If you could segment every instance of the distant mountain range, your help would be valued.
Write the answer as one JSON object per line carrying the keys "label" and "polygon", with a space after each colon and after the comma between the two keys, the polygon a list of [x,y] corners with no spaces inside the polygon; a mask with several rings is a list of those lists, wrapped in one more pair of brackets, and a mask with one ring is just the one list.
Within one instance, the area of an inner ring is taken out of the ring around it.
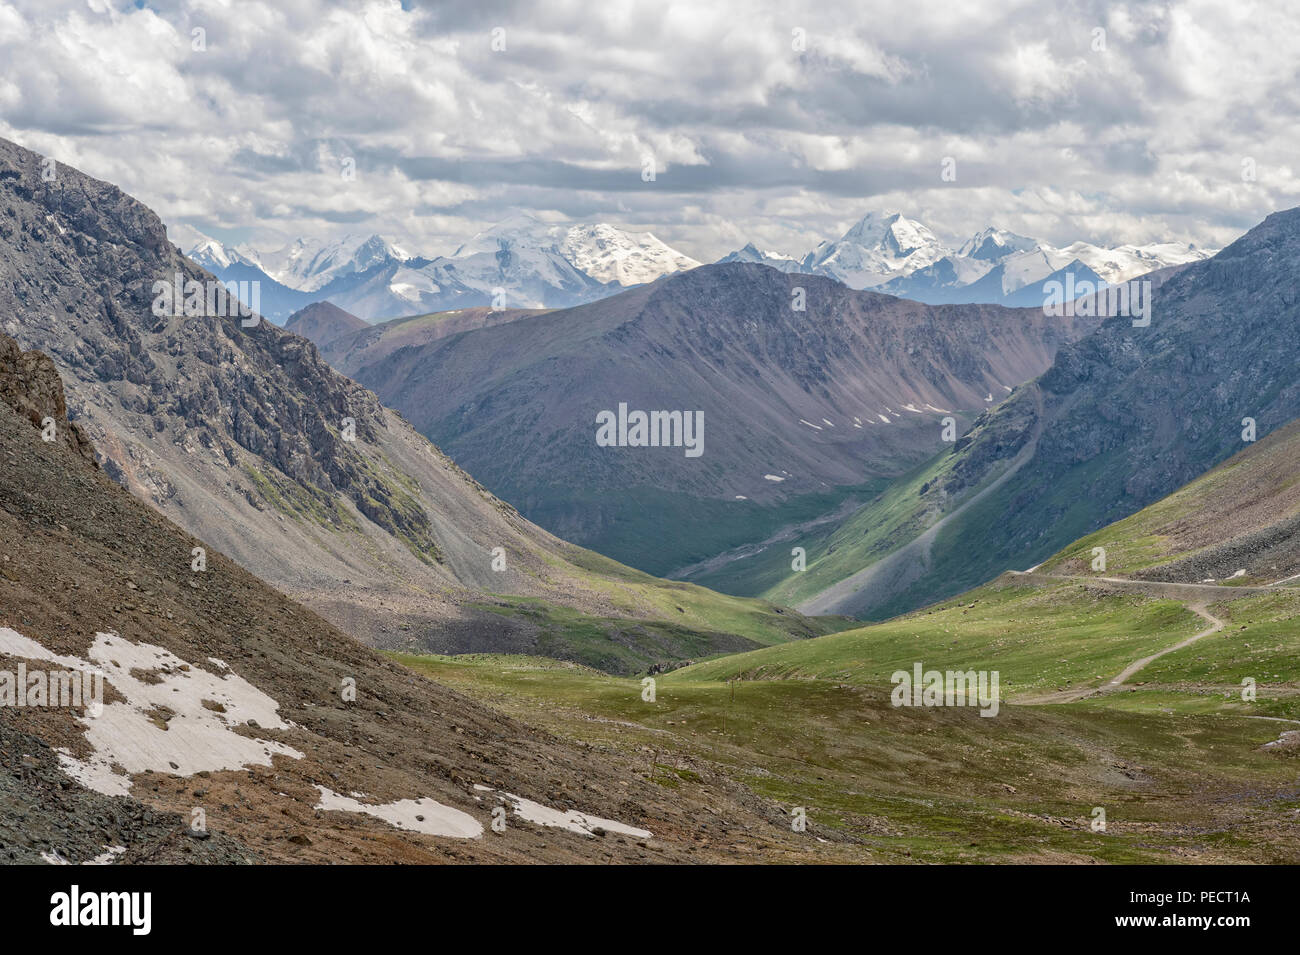
{"label": "distant mountain range", "polygon": [[[593,301],[702,264],[647,233],[628,232],[604,223],[556,225],[518,214],[471,238],[450,255],[426,259],[379,235],[349,235],[330,242],[300,238],[278,250],[260,251],[246,245],[230,247],[202,234],[189,245],[187,257],[225,281],[260,281],[260,312],[279,324],[313,302],[327,300],[368,321],[465,308],[565,308]],[[1212,253],[1172,242],[1107,248],[1080,241],[1062,248],[1000,229],[986,228],[953,250],[923,224],[899,214],[869,213],[836,241],[826,241],[801,258],[748,245],[719,259],[718,263],[759,263],[783,272],[822,275],[856,289],[870,289],[931,304],[987,303],[1031,307],[1042,303],[1042,283],[1073,274],[1075,281],[1117,283],[1157,269],[1206,259]]]}
{"label": "distant mountain range", "polygon": [[224,281],[260,279],[261,313],[279,323],[313,302],[326,300],[370,321],[438,311],[476,307],[516,308],[565,307],[592,301],[700,264],[647,233],[628,232],[603,223],[567,226],[550,224],[519,214],[473,237],[450,255],[430,259],[416,256],[379,235],[349,236],[327,243],[299,238],[282,249],[262,253],[246,245],[230,248],[206,236],[188,249],[187,257]]}
{"label": "distant mountain range", "polygon": [[1203,260],[1214,254],[1188,245],[1161,243],[1107,248],[1080,241],[1059,249],[1043,241],[989,227],[952,250],[926,226],[897,213],[882,215],[871,212],[835,242],[825,242],[799,260],[779,252],[761,251],[750,245],[725,257],[722,261],[758,262],[784,271],[825,275],[856,289],[870,289],[931,304],[989,303],[1029,307],[1043,304],[1042,284],[1074,274],[1075,284],[1085,281],[1115,284],[1161,268]]}

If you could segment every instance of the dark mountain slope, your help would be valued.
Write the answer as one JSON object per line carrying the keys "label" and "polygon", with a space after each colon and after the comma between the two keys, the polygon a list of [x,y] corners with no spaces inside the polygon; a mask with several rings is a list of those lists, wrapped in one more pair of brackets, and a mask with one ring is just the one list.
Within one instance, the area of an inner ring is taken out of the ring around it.
{"label": "dark mountain slope", "polygon": [[[553,531],[652,572],[666,572],[763,535],[784,515],[811,518],[836,508],[846,490],[896,475],[941,447],[942,419],[949,414],[968,419],[1047,366],[1058,347],[1096,325],[1091,319],[1046,319],[1041,312],[979,305],[932,307],[848,288],[827,278],[785,274],[754,263],[705,266],[595,303],[393,350],[375,360],[352,356],[344,368],[443,446],[492,490]],[[617,410],[621,402],[630,410],[702,412],[705,423],[703,455],[688,457],[682,448],[597,447],[597,413]],[[807,310],[791,307],[803,296]]]}

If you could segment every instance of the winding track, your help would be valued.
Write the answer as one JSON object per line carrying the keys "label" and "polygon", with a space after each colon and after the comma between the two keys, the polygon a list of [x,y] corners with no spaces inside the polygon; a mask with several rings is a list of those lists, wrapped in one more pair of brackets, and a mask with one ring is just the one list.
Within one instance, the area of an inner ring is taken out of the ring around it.
{"label": "winding track", "polygon": [[1190,645],[1205,637],[1223,630],[1226,623],[1208,612],[1207,608],[1211,598],[1225,599],[1230,597],[1276,591],[1281,581],[1265,586],[1233,586],[1138,580],[1125,578],[1010,571],[1009,576],[1035,583],[1056,583],[1073,580],[1107,584],[1118,589],[1181,600],[1188,609],[1209,623],[1210,627],[1160,651],[1134,661],[1111,680],[1099,687],[1081,687],[1021,697],[1009,701],[1017,704],[1034,705],[1072,702],[1118,690],[1132,677],[1158,658]]}

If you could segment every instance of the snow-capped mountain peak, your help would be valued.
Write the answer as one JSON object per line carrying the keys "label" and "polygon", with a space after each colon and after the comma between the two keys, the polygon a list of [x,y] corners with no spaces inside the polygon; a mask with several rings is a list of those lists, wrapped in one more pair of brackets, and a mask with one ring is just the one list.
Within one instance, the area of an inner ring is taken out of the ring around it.
{"label": "snow-capped mountain peak", "polygon": [[605,223],[568,225],[547,223],[528,215],[519,214],[503,221],[476,235],[456,250],[451,259],[460,260],[479,254],[506,251],[525,261],[557,256],[579,273],[603,285],[612,283],[627,287],[647,283],[671,273],[697,267],[700,263],[670,247],[649,232],[629,232]]}
{"label": "snow-capped mountain peak", "polygon": [[312,238],[299,238],[279,250],[248,255],[269,277],[284,285],[305,292],[317,291],[341,276],[364,272],[376,266],[390,262],[397,263],[406,261],[409,257],[404,251],[378,234],[365,235],[346,235],[339,239],[328,241]]}
{"label": "snow-capped mountain peak", "polygon": [[624,286],[644,284],[668,274],[698,267],[700,263],[670,247],[649,232],[634,233],[621,230],[604,223],[576,225],[566,230],[559,251],[576,268],[602,283],[617,283]]}
{"label": "snow-capped mountain peak", "polygon": [[868,213],[835,242],[824,242],[804,259],[803,265],[805,270],[835,278],[854,288],[870,288],[929,265],[951,252],[926,225],[896,213]]}
{"label": "snow-capped mountain peak", "polygon": [[227,269],[238,263],[247,263],[246,259],[235,249],[228,248],[218,240],[209,238],[199,242],[186,253],[189,258],[210,271],[217,269]]}
{"label": "snow-capped mountain peak", "polygon": [[[189,244],[188,257],[223,279],[260,279],[264,314],[278,320],[322,298],[369,320],[474,306],[503,304],[511,308],[561,308],[583,303],[701,264],[646,232],[631,232],[606,223],[555,223],[519,213],[471,237],[451,255],[430,259],[414,256],[379,234],[349,235],[333,239],[299,238],[273,251],[227,245],[188,226],[177,226],[176,238]],[[1208,258],[1212,253],[1175,243],[1128,244],[1109,249],[1082,241],[1060,248],[1000,228],[985,228],[953,251],[926,226],[897,212],[872,213],[856,221],[839,240],[823,242],[802,260],[749,243],[718,261],[763,264],[788,273],[805,272],[829,277],[855,288],[869,288],[930,303],[983,302],[1021,303],[1030,294],[1024,290],[1063,270],[1083,270],[1112,284],[1167,266]]]}
{"label": "snow-capped mountain peak", "polygon": [[763,264],[783,272],[798,272],[801,268],[801,262],[793,257],[780,252],[760,249],[752,242],[718,260],[719,263],[754,263]]}
{"label": "snow-capped mountain peak", "polygon": [[905,257],[920,249],[941,244],[935,235],[920,222],[906,218],[900,213],[869,213],[849,230],[840,241],[852,241],[862,245],[887,249],[901,257]]}
{"label": "snow-capped mountain peak", "polygon": [[238,246],[231,247],[219,240],[188,226],[181,226],[173,230],[178,240],[187,243],[181,248],[185,255],[199,265],[215,273],[219,273],[238,265],[246,265],[256,267],[255,261],[249,258]]}
{"label": "snow-capped mountain peak", "polygon": [[1127,281],[1138,276],[1166,266],[1184,264],[1208,258],[1213,254],[1197,249],[1193,246],[1176,243],[1151,243],[1143,246],[1128,244],[1109,249],[1084,242],[1076,242],[1059,250],[1061,255],[1079,259],[1107,282],[1113,284]]}
{"label": "snow-capped mountain peak", "polygon": [[995,262],[1013,253],[1031,251],[1039,246],[1039,241],[1000,229],[992,227],[983,230],[964,243],[957,252],[957,256]]}

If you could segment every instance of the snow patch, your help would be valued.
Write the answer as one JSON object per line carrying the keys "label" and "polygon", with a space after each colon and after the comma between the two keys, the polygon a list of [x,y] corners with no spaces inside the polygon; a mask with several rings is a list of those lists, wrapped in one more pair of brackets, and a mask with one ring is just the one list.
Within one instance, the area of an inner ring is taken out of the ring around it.
{"label": "snow patch", "polygon": [[369,815],[389,823],[397,828],[429,835],[459,838],[479,838],[483,832],[483,827],[475,818],[462,811],[427,798],[399,800],[384,804],[366,804],[317,784],[320,798],[316,808],[328,811],[342,811]]}
{"label": "snow patch", "polygon": [[[111,846],[93,859],[81,865],[96,865],[100,866],[113,864],[115,857],[126,852],[126,848],[122,846]],[[59,855],[57,851],[41,852],[41,857],[48,865],[72,865],[70,861]]]}
{"label": "snow patch", "polygon": [[539,825],[558,828],[588,836],[594,835],[597,829],[642,839],[652,838],[653,834],[649,831],[574,810],[565,811],[554,809],[516,795],[479,784],[474,787],[481,792],[494,792],[501,801],[510,804],[515,815]]}
{"label": "snow patch", "polygon": [[[114,634],[98,633],[85,659],[57,654],[10,629],[0,627],[0,653],[52,663],[64,669],[103,673],[105,683],[113,686],[126,701],[105,704],[98,716],[77,716],[93,754],[83,761],[66,750],[58,751],[62,770],[90,789],[109,796],[130,794],[132,775],[148,771],[184,776],[255,765],[270,766],[274,755],[302,758],[302,753],[282,743],[239,734],[234,729],[256,722],[261,729],[288,729],[293,726],[278,716],[279,703],[235,674],[219,676],[189,665],[160,646],[130,642]],[[158,681],[150,683],[136,677],[133,670]],[[210,710],[205,701],[218,707]]]}

